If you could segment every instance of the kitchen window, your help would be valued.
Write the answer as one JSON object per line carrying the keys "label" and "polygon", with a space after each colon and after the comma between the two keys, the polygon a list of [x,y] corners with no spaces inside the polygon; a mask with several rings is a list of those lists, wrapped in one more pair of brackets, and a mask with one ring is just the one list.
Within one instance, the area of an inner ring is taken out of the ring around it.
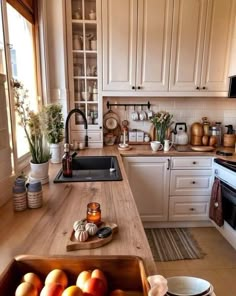
{"label": "kitchen window", "polygon": [[[36,48],[35,44],[36,44],[35,20],[34,7],[36,1],[22,0],[24,1],[12,0],[5,1],[2,1],[3,12],[4,34],[5,44],[7,44],[7,66],[8,86],[12,78],[18,80],[23,83],[24,87],[29,90],[30,105],[30,109],[36,111],[38,110],[39,101],[38,90],[38,80],[37,73],[38,75]],[[12,147],[14,163],[14,169],[17,173],[24,169],[27,164],[28,166],[29,147],[23,128],[17,123],[19,122],[17,114],[14,109],[14,99],[12,91],[10,94],[9,104],[11,111],[10,115],[12,127],[11,131],[12,139]]]}

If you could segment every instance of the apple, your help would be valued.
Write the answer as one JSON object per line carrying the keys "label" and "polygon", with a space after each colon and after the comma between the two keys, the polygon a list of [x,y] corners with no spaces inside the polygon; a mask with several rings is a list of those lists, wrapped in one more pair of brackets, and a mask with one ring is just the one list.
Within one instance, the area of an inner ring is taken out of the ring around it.
{"label": "apple", "polygon": [[98,278],[90,278],[85,282],[83,290],[84,294],[88,294],[94,296],[104,296],[106,293],[106,287],[103,281],[104,280],[102,280]]}
{"label": "apple", "polygon": [[76,282],[76,286],[78,286],[83,292],[84,285],[87,280],[91,278],[91,271],[82,271],[78,276]]}
{"label": "apple", "polygon": [[15,296],[37,296],[38,294],[37,288],[32,284],[27,282],[22,282],[17,288],[15,292]]}
{"label": "apple", "polygon": [[61,284],[52,282],[51,283],[47,283],[43,288],[41,291],[40,296],[61,296],[64,290],[64,288]]}
{"label": "apple", "polygon": [[68,279],[66,274],[63,270],[59,269],[53,269],[53,270],[49,272],[45,280],[45,285],[49,283],[57,283],[62,285],[64,289],[68,284]]}

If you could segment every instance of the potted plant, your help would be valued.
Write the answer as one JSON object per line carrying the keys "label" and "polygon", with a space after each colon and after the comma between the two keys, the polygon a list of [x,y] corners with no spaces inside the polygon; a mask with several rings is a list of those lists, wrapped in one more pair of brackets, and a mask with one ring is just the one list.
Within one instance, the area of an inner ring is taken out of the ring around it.
{"label": "potted plant", "polygon": [[49,145],[50,143],[51,161],[53,163],[60,163],[62,158],[63,150],[63,142],[62,144],[63,138],[64,124],[63,120],[62,107],[60,104],[49,104],[43,108],[44,113],[45,112],[47,119],[47,138]]}
{"label": "potted plant", "polygon": [[15,79],[13,82],[13,88],[15,100],[15,109],[19,117],[19,124],[23,127],[28,142],[31,155],[30,165],[31,167],[30,179],[35,180],[40,180],[42,184],[47,183],[48,181],[48,162],[51,157],[49,147],[47,140],[47,119],[44,112],[34,112],[30,110],[28,90],[24,88],[23,84]]}

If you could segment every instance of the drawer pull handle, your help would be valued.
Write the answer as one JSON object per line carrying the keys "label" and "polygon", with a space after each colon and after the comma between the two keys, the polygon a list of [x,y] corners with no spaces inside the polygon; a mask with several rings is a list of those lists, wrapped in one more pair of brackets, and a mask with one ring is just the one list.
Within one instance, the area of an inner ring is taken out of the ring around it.
{"label": "drawer pull handle", "polygon": [[194,165],[198,162],[195,161],[193,161],[192,164]]}
{"label": "drawer pull handle", "polygon": [[188,210],[192,211],[195,211],[195,208],[191,208]]}
{"label": "drawer pull handle", "polygon": [[196,181],[192,181],[192,184],[196,184]]}

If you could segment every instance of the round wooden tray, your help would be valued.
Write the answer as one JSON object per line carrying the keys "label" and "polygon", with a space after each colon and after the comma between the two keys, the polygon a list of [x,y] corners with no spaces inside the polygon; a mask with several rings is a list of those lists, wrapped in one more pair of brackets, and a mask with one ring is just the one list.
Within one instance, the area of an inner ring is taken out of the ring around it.
{"label": "round wooden tray", "polygon": [[204,152],[209,152],[214,150],[216,148],[212,146],[191,146],[191,148],[193,151]]}
{"label": "round wooden tray", "polygon": [[71,251],[81,249],[91,249],[100,247],[108,243],[112,240],[113,236],[113,234],[118,232],[118,228],[117,224],[110,222],[103,222],[99,225],[98,229],[99,229],[103,227],[110,227],[112,230],[112,234],[105,238],[99,238],[95,235],[96,236],[89,236],[89,238],[85,241],[83,242],[77,241],[74,234],[76,232],[73,230],[67,243],[66,248],[67,251]]}

